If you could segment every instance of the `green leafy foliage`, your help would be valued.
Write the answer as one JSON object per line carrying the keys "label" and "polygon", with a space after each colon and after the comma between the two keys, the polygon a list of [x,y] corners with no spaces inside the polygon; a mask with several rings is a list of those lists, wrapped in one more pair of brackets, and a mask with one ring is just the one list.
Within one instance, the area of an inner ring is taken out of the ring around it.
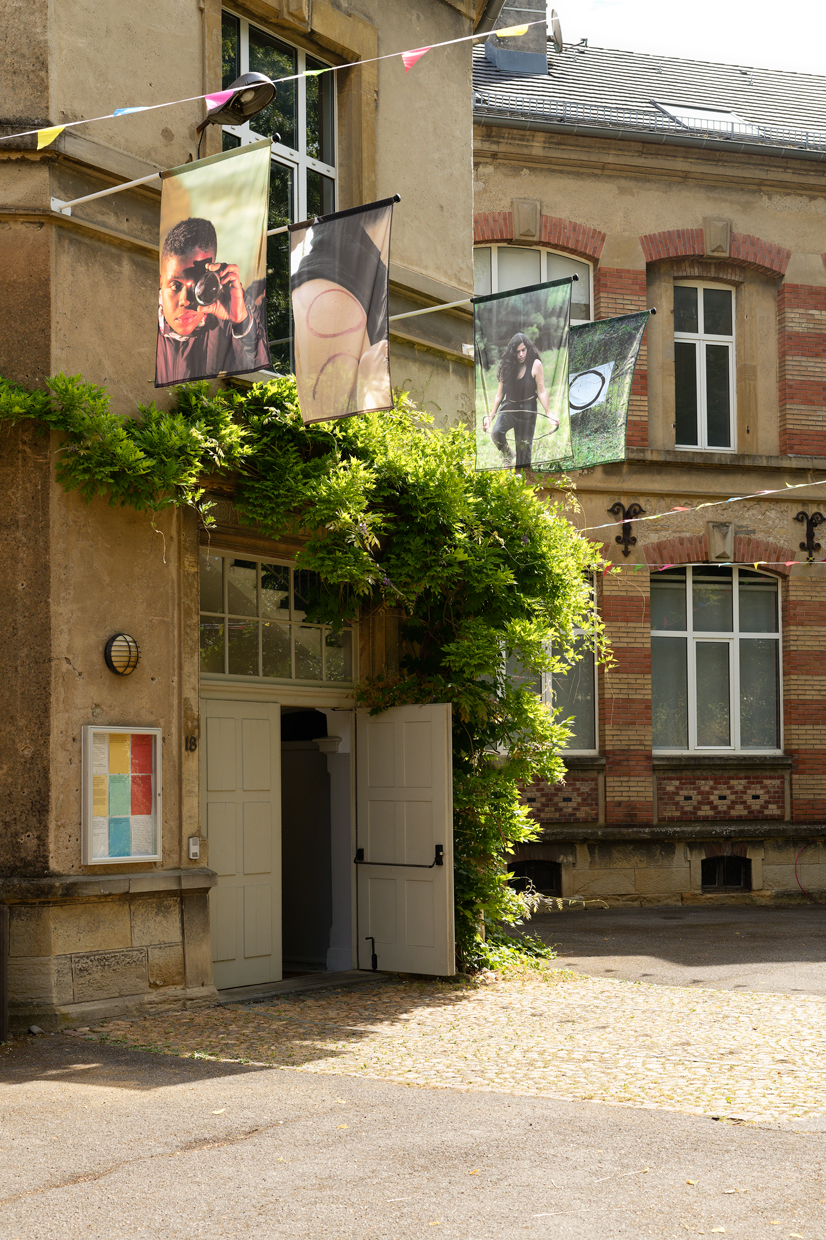
{"label": "green leafy foliage", "polygon": [[231,388],[212,393],[205,383],[178,388],[172,412],[143,406],[134,420],[114,415],[104,390],[60,375],[43,391],[29,393],[0,379],[0,419],[14,423],[28,417],[64,434],[56,467],[64,488],[153,515],[172,505],[192,505],[210,522],[205,480],[218,474],[235,478],[235,505],[246,522],[275,537],[299,533],[305,542],[298,561],[319,576],[307,618],[334,625],[388,608],[400,615],[399,674],[360,682],[359,700],[374,713],[398,704],[450,702],[453,713],[454,836],[457,949],[461,966],[468,970],[499,965],[507,952],[537,953],[537,942],[508,937],[501,926],[519,924],[530,915],[530,903],[508,885],[506,858],[515,845],[536,838],[537,829],[520,798],[519,787],[538,777],[555,781],[564,773],[559,751],[569,733],[528,686],[506,674],[505,657],[512,656],[526,678],[561,671],[571,663],[577,627],[603,639],[592,609],[589,573],[599,565],[596,549],[576,534],[569,522],[517,474],[475,470],[472,436],[461,426],[442,434],[400,393],[393,411],[304,427],[292,378],[280,378],[242,392]]}

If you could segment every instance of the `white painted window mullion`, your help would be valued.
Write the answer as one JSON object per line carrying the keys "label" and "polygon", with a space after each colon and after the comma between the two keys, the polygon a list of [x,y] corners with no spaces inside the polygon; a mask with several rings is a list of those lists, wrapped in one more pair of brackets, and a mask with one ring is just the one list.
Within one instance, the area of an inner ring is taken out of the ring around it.
{"label": "white painted window mullion", "polygon": [[686,570],[686,657],[687,661],[686,682],[688,718],[688,751],[694,751],[697,747],[696,689],[696,660],[694,650],[693,611],[693,568],[689,565]]}

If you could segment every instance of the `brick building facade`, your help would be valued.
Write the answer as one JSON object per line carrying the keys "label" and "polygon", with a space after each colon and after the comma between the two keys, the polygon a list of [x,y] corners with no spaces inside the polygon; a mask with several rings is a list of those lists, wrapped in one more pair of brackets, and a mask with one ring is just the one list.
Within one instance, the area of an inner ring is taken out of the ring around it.
{"label": "brick building facade", "polygon": [[[711,64],[577,47],[558,52],[548,43],[548,77],[508,77],[476,53],[474,83],[475,155],[475,241],[478,271],[496,272],[503,248],[540,251],[543,272],[569,261],[591,272],[590,318],[601,319],[655,307],[637,365],[629,412],[626,462],[576,472],[577,526],[602,543],[609,568],[595,584],[596,603],[613,651],[613,663],[596,670],[593,700],[595,745],[569,751],[564,784],[525,788],[525,803],[542,828],[542,840],[521,850],[517,860],[563,894],[639,904],[712,900],[801,901],[826,890],[826,777],[819,730],[826,705],[826,557],[818,536],[826,475],[826,260],[815,202],[826,194],[826,151],[814,131],[825,132],[824,78]],[[616,502],[640,505],[648,521],[635,521],[629,545],[608,512]],[[514,231],[514,219],[531,219],[539,223],[532,235]],[[714,306],[724,306],[728,321],[713,321]],[[552,498],[553,482],[536,474]]]}

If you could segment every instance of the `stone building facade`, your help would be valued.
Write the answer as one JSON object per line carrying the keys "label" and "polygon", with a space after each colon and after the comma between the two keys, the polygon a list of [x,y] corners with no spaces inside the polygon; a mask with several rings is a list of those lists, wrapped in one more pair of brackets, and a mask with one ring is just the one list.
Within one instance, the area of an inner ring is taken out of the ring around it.
{"label": "stone building facade", "polygon": [[[204,688],[199,651],[199,563],[224,574],[246,609],[265,570],[290,581],[297,545],[270,542],[239,526],[228,493],[208,545],[191,514],[179,512],[156,520],[66,493],[55,483],[56,442],[25,426],[1,436],[3,649],[0,682],[0,897],[11,909],[10,975],[12,1024],[74,1025],[147,1006],[214,1000],[213,957],[223,951],[222,986],[243,983],[249,959],[266,961],[252,970],[258,983],[281,977],[281,838],[246,826],[244,866],[271,876],[273,924],[264,927],[258,890],[226,932],[243,946],[215,948],[216,900],[234,871],[225,835],[206,823],[204,701],[216,716],[273,732],[268,792],[272,821],[282,812],[279,769],[304,772],[289,797],[293,837],[300,837],[305,807],[295,788],[313,788],[320,829],[341,833],[347,877],[326,871],[326,932],[335,921],[336,940],[307,948],[314,967],[349,968],[354,961],[350,821],[352,748],[349,741],[360,645],[362,668],[392,664],[393,624],[362,624],[346,657],[315,630],[308,640],[325,653],[325,671],[277,677],[214,668]],[[255,53],[277,65],[351,65],[334,74],[331,146],[323,158],[338,210],[398,193],[390,272],[392,313],[467,299],[472,288],[471,54],[468,42],[426,57],[413,76],[383,54],[468,36],[502,7],[473,0],[230,0],[154,0],[135,9],[110,0],[36,0],[5,14],[0,131],[3,135],[110,114],[120,107],[193,97],[221,89],[229,38],[247,69]],[[62,204],[197,159],[202,100],[171,107],[70,128],[40,151],[33,136],[0,141],[0,239],[9,309],[0,327],[0,375],[32,388],[63,371],[107,388],[115,411],[128,418],[153,397],[161,404],[174,398],[154,388],[160,183],[150,182],[61,211]],[[84,864],[80,847],[84,727],[160,728],[163,763],[162,854],[158,860]],[[390,337],[393,382],[408,389],[440,420],[472,404],[472,365],[461,345],[469,338],[470,311],[462,308],[401,321]],[[272,179],[293,177],[292,219],[310,194],[295,188],[311,166],[302,138],[292,150],[275,134]],[[130,676],[113,675],[103,660],[106,641],[120,631],[138,640],[141,662]],[[207,128],[201,155],[215,154],[226,140],[215,126]],[[301,616],[298,578],[289,596],[296,633]],[[299,137],[307,99],[299,89],[295,106]],[[295,968],[309,963],[294,943]]]}
{"label": "stone building facade", "polygon": [[[596,601],[614,656],[581,691],[578,709],[592,715],[589,741],[568,752],[565,784],[525,789],[525,800],[543,829],[542,840],[521,850],[518,861],[560,894],[633,904],[723,901],[803,901],[826,890],[826,778],[819,734],[826,697],[822,652],[826,638],[826,567],[817,527],[824,514],[826,467],[826,278],[823,234],[826,168],[824,78],[598,49],[583,44],[557,52],[549,41],[547,77],[504,74],[477,52],[474,66],[475,250],[482,291],[505,291],[510,271],[575,272],[590,285],[590,310],[578,317],[600,319],[654,307],[633,381],[625,462],[575,472],[577,526],[602,543],[609,568],[595,584]],[[775,611],[755,646],[749,611],[758,592]],[[685,320],[685,306],[727,305],[728,324]],[[618,502],[657,519],[633,521],[629,541],[611,509]],[[712,631],[701,613],[713,596],[732,612]],[[777,667],[755,680],[750,671],[758,657]],[[712,377],[724,349],[730,381]],[[551,501],[561,497],[547,476],[536,475]]]}

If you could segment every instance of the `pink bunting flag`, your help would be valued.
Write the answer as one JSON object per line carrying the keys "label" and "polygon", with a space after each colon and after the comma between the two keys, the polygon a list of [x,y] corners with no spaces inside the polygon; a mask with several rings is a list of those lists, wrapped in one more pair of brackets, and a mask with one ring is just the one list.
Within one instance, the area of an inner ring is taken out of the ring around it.
{"label": "pink bunting flag", "polygon": [[211,111],[221,107],[232,98],[236,92],[229,90],[206,95],[205,97],[207,109]]}
{"label": "pink bunting flag", "polygon": [[401,53],[401,55],[406,72],[409,72],[410,70],[423,55],[431,49],[429,46],[416,49],[412,49]]}

